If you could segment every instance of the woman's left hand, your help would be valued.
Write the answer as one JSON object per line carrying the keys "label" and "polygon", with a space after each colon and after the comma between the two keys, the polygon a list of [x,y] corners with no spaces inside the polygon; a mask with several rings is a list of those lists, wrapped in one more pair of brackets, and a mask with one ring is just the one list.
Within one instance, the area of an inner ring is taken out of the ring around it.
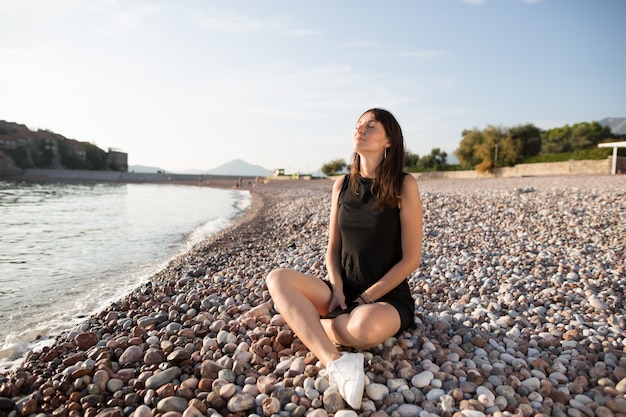
{"label": "woman's left hand", "polygon": [[332,296],[331,300],[329,304],[329,311],[332,311],[338,308],[340,308],[344,311],[347,307],[345,301],[345,297],[342,291],[333,290]]}

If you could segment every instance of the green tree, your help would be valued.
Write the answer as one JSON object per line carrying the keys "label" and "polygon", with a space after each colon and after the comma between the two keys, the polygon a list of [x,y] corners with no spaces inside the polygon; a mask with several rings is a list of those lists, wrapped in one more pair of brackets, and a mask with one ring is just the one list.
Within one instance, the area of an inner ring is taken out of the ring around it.
{"label": "green tree", "polygon": [[94,145],[90,143],[85,143],[85,158],[88,168],[92,170],[107,170],[107,162],[108,156],[106,152]]}
{"label": "green tree", "polygon": [[537,155],[541,152],[541,146],[542,142],[540,129],[532,124],[528,124],[522,125],[515,126],[509,129],[509,133],[513,141],[518,143],[520,160]]}
{"label": "green tree", "polygon": [[411,153],[409,150],[405,150],[404,167],[409,168],[416,168],[420,159],[419,155]]}
{"label": "green tree", "polygon": [[322,166],[321,171],[328,176],[342,172],[346,167],[347,169],[347,164],[345,160],[343,159],[336,159],[327,163]]}
{"label": "green tree", "polygon": [[38,145],[31,147],[31,155],[34,165],[38,168],[52,168],[53,166],[54,153],[52,150],[52,144],[48,143],[43,140],[38,140]]}
{"label": "green tree", "polygon": [[599,143],[614,138],[609,126],[603,126],[594,121],[590,123],[584,122],[555,128],[544,131],[542,135],[542,145],[541,154],[550,154],[561,153],[593,148]]}
{"label": "green tree", "polygon": [[511,132],[506,131],[504,135],[497,144],[498,151],[497,156],[495,163],[495,167],[512,166],[521,160],[521,150],[522,146],[521,142],[514,140],[510,133]]}
{"label": "green tree", "polygon": [[483,141],[483,133],[475,127],[471,130],[463,130],[462,135],[463,138],[460,143],[458,148],[454,153],[462,167],[473,168],[481,162],[481,160],[476,153],[476,149]]}
{"label": "green tree", "polygon": [[425,171],[434,171],[443,170],[447,163],[447,153],[440,150],[440,148],[433,148],[430,154],[423,157],[419,159],[417,166],[420,170]]}
{"label": "green tree", "polygon": [[[465,168],[474,167],[480,171],[487,171],[498,167],[509,166],[531,159],[535,161],[553,160],[552,156],[568,154],[568,158],[574,158],[583,151],[594,151],[598,143],[617,138],[611,131],[609,126],[602,126],[596,121],[589,123],[585,122],[572,125],[566,125],[544,131],[531,124],[520,125],[509,128],[499,127],[489,125],[481,130],[476,128],[462,131],[463,138],[455,154],[459,160],[461,167]],[[426,158],[422,164],[430,163]]]}
{"label": "green tree", "polygon": [[9,151],[9,155],[10,155],[14,162],[19,168],[24,169],[33,168],[34,166],[28,152],[27,148],[21,147],[22,148],[13,149]]}
{"label": "green tree", "polygon": [[501,166],[511,165],[515,163],[519,157],[519,150],[520,146],[517,142],[513,140],[508,130],[497,126],[489,125],[481,131],[476,128],[463,131],[463,139],[455,153],[461,165],[467,167],[473,167],[482,172],[489,171],[496,167]]}
{"label": "green tree", "polygon": [[67,169],[87,169],[85,161],[81,160],[74,152],[65,140],[58,140],[57,145],[59,150],[60,160],[62,166]]}
{"label": "green tree", "polygon": [[564,126],[547,130],[542,133],[542,142],[541,153],[544,154],[559,153],[571,151],[569,141],[570,136],[571,138],[571,128],[568,124]]}
{"label": "green tree", "polygon": [[569,139],[570,146],[571,150],[585,149],[588,148],[592,145],[592,134],[591,129],[589,125],[585,123],[580,123],[582,124],[577,124],[572,127],[571,135]]}
{"label": "green tree", "polygon": [[482,142],[475,146],[475,153],[480,162],[476,165],[476,169],[481,172],[485,172],[491,170],[496,167],[504,165],[504,161],[508,161],[514,151],[510,138],[507,139],[508,133],[500,127],[489,125],[482,132]]}
{"label": "green tree", "polygon": [[571,135],[569,142],[572,150],[588,149],[596,147],[597,144],[608,139],[610,139],[614,136],[608,126],[603,126],[594,121],[590,123],[585,122],[576,124],[572,126]]}

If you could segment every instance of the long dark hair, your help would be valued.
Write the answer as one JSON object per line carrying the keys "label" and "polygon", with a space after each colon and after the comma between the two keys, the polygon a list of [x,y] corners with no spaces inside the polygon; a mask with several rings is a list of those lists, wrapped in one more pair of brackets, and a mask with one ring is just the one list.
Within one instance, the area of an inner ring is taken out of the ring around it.
{"label": "long dark hair", "polygon": [[[405,154],[403,133],[399,124],[395,117],[387,110],[379,108],[374,108],[363,112],[362,116],[370,111],[374,115],[374,119],[383,125],[386,135],[391,145],[387,149],[386,156],[376,170],[376,175],[372,184],[372,191],[376,199],[376,206],[381,209],[388,209],[398,207],[401,195],[404,161]],[[352,158],[350,181],[350,189],[353,193],[357,193],[358,185],[358,179],[361,167],[360,156],[355,151]]]}

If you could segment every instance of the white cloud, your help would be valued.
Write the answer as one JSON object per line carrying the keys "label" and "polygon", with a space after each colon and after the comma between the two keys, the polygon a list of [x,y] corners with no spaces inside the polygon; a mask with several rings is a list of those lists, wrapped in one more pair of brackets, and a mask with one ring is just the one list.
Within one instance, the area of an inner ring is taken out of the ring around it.
{"label": "white cloud", "polygon": [[166,10],[166,8],[161,6],[145,5],[139,5],[135,7],[104,8],[84,10],[89,13],[100,13],[105,15],[102,21],[102,25],[98,29],[99,32],[106,35],[112,35],[117,36],[126,34],[130,32],[141,33],[145,35],[150,35],[155,33],[150,27],[148,20],[158,14]]}
{"label": "white cloud", "polygon": [[253,18],[239,14],[226,14],[215,16],[209,16],[197,14],[193,18],[196,24],[205,29],[214,30],[237,34],[255,32],[278,32],[286,29],[287,21],[284,17],[279,17],[272,19]]}
{"label": "white cloud", "polygon": [[295,37],[312,36],[317,36],[323,33],[313,29],[301,28],[294,24],[291,18],[287,16],[275,16],[271,18],[266,18],[252,17],[241,14],[230,13],[211,16],[199,13],[195,13],[191,18],[191,21],[202,29],[219,31],[234,34],[239,34],[260,32],[269,33],[280,33]]}

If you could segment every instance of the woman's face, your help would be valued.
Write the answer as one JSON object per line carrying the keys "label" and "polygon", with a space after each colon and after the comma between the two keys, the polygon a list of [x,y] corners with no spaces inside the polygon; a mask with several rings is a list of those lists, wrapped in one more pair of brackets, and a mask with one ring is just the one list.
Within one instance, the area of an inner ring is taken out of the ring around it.
{"label": "woman's face", "polygon": [[353,138],[353,143],[354,151],[360,154],[365,153],[383,153],[385,148],[389,147],[390,143],[388,139],[383,125],[374,118],[374,114],[371,112],[367,112],[361,116],[357,123]]}

